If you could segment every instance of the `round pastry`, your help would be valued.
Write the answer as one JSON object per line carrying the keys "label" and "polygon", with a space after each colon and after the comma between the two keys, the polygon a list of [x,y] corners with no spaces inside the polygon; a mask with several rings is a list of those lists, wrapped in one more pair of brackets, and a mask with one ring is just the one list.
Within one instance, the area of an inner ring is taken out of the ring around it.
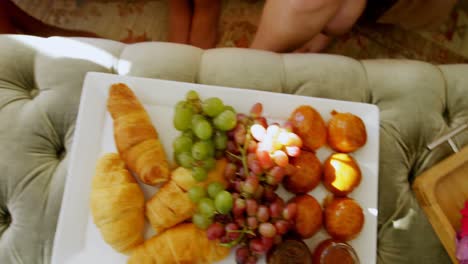
{"label": "round pastry", "polygon": [[294,133],[295,133],[302,139],[304,148],[310,150],[315,150],[326,144],[327,132],[325,123],[320,114],[320,113],[310,106],[306,105],[302,105],[294,110],[289,119],[292,125]]}
{"label": "round pastry", "polygon": [[322,209],[320,205],[315,198],[307,194],[294,197],[290,202],[293,202],[297,204],[297,211],[295,219],[295,224],[292,230],[302,238],[305,239],[312,237],[321,227],[322,225]]}
{"label": "round pastry", "polygon": [[362,178],[360,169],[358,165],[354,159],[350,155],[342,153],[335,153],[330,156],[324,163],[323,167],[324,171],[323,176],[323,183],[326,188],[331,192],[337,196],[345,196],[352,192],[360,183]]}
{"label": "round pastry", "polygon": [[312,264],[312,255],[308,247],[302,240],[291,239],[287,239],[282,242],[274,247],[273,249],[269,251],[267,258],[267,263],[270,264]]}
{"label": "round pastry", "polygon": [[306,151],[302,151],[300,155],[296,157],[291,160],[291,164],[293,167],[292,172],[284,178],[283,182],[283,186],[289,191],[296,194],[308,193],[316,187],[320,183],[322,175],[322,166],[320,161],[313,152]]}
{"label": "round pastry", "polygon": [[325,228],[331,237],[343,241],[348,241],[354,239],[361,231],[363,227],[364,223],[364,216],[363,211],[359,204],[355,200],[348,198],[335,198],[325,206],[324,214]]}
{"label": "round pastry", "polygon": [[332,115],[333,115],[328,124],[328,143],[330,147],[336,151],[346,153],[352,152],[365,145],[367,139],[367,135],[365,126],[362,120],[358,117],[350,113],[339,113],[333,110]]}
{"label": "round pastry", "polygon": [[313,263],[316,264],[360,264],[359,259],[356,253],[352,247],[347,243],[332,239],[328,239],[323,241],[318,245],[314,251],[313,258]]}

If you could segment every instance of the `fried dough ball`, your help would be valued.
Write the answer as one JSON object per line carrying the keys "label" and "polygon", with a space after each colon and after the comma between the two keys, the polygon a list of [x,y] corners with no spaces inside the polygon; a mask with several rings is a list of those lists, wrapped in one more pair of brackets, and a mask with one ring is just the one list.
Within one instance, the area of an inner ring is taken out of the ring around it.
{"label": "fried dough ball", "polygon": [[324,220],[325,228],[331,237],[343,241],[348,241],[354,239],[361,231],[363,227],[364,223],[364,216],[363,211],[359,204],[354,200],[350,198],[335,198],[325,206]]}
{"label": "fried dough ball", "polygon": [[320,161],[313,152],[306,151],[302,151],[299,156],[291,160],[291,165],[293,166],[292,173],[284,178],[283,185],[287,190],[293,193],[298,194],[307,193],[312,190],[320,183],[322,175],[322,166]]}
{"label": "fried dough ball", "polygon": [[353,114],[349,113],[339,113],[333,110],[332,117],[328,124],[328,143],[331,148],[338,152],[348,153],[356,150],[365,145],[367,139],[367,135],[365,126],[362,120],[357,116]]}
{"label": "fried dough ball", "polygon": [[294,232],[304,239],[310,238],[321,228],[323,219],[321,206],[315,198],[307,194],[303,195],[297,196],[289,201],[297,204],[297,211],[295,219],[295,224],[293,228]]}
{"label": "fried dough ball", "polygon": [[352,192],[360,183],[362,178],[360,169],[357,163],[354,158],[347,154],[343,153],[336,153],[331,155],[324,163],[323,168],[323,183],[326,188],[331,192],[337,196],[345,196]]}
{"label": "fried dough ball", "polygon": [[320,113],[310,106],[306,105],[302,105],[294,110],[289,119],[292,125],[294,133],[295,133],[302,139],[304,148],[310,150],[315,150],[326,144],[327,132],[325,123],[320,114]]}

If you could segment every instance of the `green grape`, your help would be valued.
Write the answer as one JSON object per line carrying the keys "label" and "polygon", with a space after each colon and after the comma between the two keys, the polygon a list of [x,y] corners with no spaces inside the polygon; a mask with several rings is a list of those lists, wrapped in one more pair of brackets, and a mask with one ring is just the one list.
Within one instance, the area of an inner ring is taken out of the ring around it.
{"label": "green grape", "polygon": [[194,186],[188,190],[188,195],[192,202],[197,203],[203,198],[207,196],[207,193],[204,187],[200,186]]}
{"label": "green grape", "polygon": [[197,92],[193,90],[191,90],[187,92],[186,96],[186,100],[195,100],[199,99],[199,96]]}
{"label": "green grape", "polygon": [[204,216],[209,217],[213,217],[216,212],[215,206],[213,200],[209,198],[205,197],[201,199],[198,204],[198,212]]}
{"label": "green grape", "polygon": [[210,157],[214,157],[216,149],[215,151],[215,145],[213,141],[211,140],[205,140],[202,142],[204,142],[208,145],[209,149],[208,156]]}
{"label": "green grape", "polygon": [[215,206],[217,211],[222,214],[228,214],[231,210],[233,206],[233,199],[231,193],[228,192],[223,190],[216,195],[215,200]]}
{"label": "green grape", "polygon": [[200,167],[194,167],[192,170],[192,176],[196,181],[201,182],[205,180],[206,180],[207,176],[208,176],[207,172],[204,168]]}
{"label": "green grape", "polygon": [[213,129],[210,123],[206,120],[198,120],[193,127],[193,131],[197,137],[203,140],[205,140],[211,138],[213,130]]}
{"label": "green grape", "polygon": [[214,118],[213,121],[215,127],[220,130],[225,131],[232,130],[230,129],[234,128],[237,122],[236,118],[236,114],[233,111],[229,110],[224,110],[224,111]]}
{"label": "green grape", "polygon": [[216,164],[216,160],[213,158],[208,158],[204,160],[203,160],[202,164],[203,168],[204,168],[208,171],[213,170],[211,169],[215,168]]}
{"label": "green grape", "polygon": [[181,108],[176,108],[174,117],[173,122],[174,126],[177,130],[182,131],[189,129],[191,125],[191,122],[193,113],[191,109],[190,108],[180,107]]}
{"label": "green grape", "polygon": [[211,141],[206,140],[204,141],[199,141],[192,145],[192,155],[194,159],[199,160],[203,160],[207,158],[212,157],[213,148],[212,144],[210,144]]}
{"label": "green grape", "polygon": [[207,188],[207,191],[210,198],[215,199],[215,198],[217,194],[225,189],[223,185],[219,182],[213,182],[209,184]]}
{"label": "green grape", "polygon": [[184,152],[177,154],[177,160],[179,164],[180,165],[185,168],[191,168],[194,161],[194,160],[190,152]]}
{"label": "green grape", "polygon": [[173,141],[173,148],[175,153],[190,152],[193,144],[192,138],[182,135],[178,137]]}
{"label": "green grape", "polygon": [[197,101],[192,101],[191,107],[192,107],[193,112],[198,114],[202,112],[202,108],[201,103],[198,99]]}
{"label": "green grape", "polygon": [[214,117],[220,114],[224,109],[224,105],[221,99],[220,99],[216,97],[212,97],[203,101],[202,105],[202,109],[205,114],[211,117]]}
{"label": "green grape", "polygon": [[187,130],[183,132],[182,135],[182,136],[187,137],[191,139],[192,139],[192,143],[195,138],[195,135],[192,130]]}
{"label": "green grape", "polygon": [[199,114],[195,114],[197,115],[193,115],[191,120],[191,124],[192,128],[195,127],[198,122],[202,121],[206,121],[206,119],[203,115]]}
{"label": "green grape", "polygon": [[226,105],[224,108],[224,110],[229,110],[235,113],[236,113],[235,109],[231,106],[230,105]]}
{"label": "green grape", "polygon": [[185,107],[187,103],[186,101],[180,101],[178,102],[177,103],[175,109],[185,108]]}
{"label": "green grape", "polygon": [[214,137],[214,141],[215,147],[217,150],[222,150],[226,149],[228,138],[226,134],[226,133],[218,131],[215,135]]}
{"label": "green grape", "polygon": [[202,229],[207,229],[212,223],[212,219],[204,216],[204,215],[196,213],[197,214],[194,214],[192,218],[192,222],[199,228]]}

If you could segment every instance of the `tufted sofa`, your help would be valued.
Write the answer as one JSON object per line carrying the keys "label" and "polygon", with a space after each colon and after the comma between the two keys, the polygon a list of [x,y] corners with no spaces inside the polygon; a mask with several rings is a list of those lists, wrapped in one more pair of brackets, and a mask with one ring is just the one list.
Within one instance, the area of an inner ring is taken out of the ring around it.
{"label": "tufted sofa", "polygon": [[[0,263],[49,263],[67,170],[68,154],[72,140],[83,79],[87,72],[92,71],[263,90],[376,104],[381,112],[380,137],[380,166],[378,233],[378,263],[418,263],[433,264],[450,263],[449,259],[416,200],[411,187],[413,181],[419,174],[450,154],[450,148],[446,145],[429,152],[426,144],[461,124],[468,122],[468,65],[453,65],[437,66],[417,61],[395,60],[379,60],[357,61],[346,57],[317,54],[300,55],[296,54],[280,55],[272,53],[242,49],[217,49],[204,51],[190,46],[154,42],[129,45],[107,40],[75,38],[41,38],[26,36],[2,35],[0,42]],[[455,140],[460,147],[468,143],[468,131],[458,135]]]}

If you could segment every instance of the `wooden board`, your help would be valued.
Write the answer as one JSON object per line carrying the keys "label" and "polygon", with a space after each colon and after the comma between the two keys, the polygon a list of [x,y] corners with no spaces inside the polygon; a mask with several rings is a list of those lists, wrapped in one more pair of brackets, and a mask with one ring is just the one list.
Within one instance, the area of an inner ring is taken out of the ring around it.
{"label": "wooden board", "polygon": [[417,199],[424,210],[435,231],[454,263],[458,263],[455,254],[455,242],[456,230],[459,230],[461,217],[460,211],[463,207],[465,202],[468,198],[468,147],[465,147],[459,152],[453,155],[441,162],[418,177],[413,186]]}

